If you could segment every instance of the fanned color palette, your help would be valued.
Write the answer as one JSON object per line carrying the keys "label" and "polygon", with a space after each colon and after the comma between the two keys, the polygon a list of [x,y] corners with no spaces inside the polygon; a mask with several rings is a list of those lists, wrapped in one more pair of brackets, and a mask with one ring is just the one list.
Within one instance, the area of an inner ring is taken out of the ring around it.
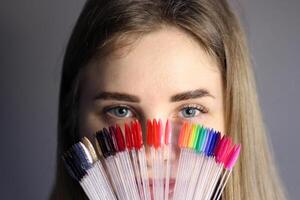
{"label": "fanned color palette", "polygon": [[[160,120],[148,120],[145,129],[147,133],[143,133],[141,124],[137,121],[133,121],[129,124],[125,124],[123,128],[118,125],[112,126],[98,131],[95,135],[95,143],[98,148],[94,148],[90,141],[86,138],[75,144],[62,156],[67,170],[72,177],[77,180],[85,192],[88,198],[92,200],[100,199],[109,200],[119,199],[130,200],[165,200],[169,199],[180,200],[201,200],[220,199],[220,198],[234,166],[238,158],[241,148],[241,144],[234,144],[231,138],[227,136],[222,136],[220,132],[202,125],[185,122],[181,125],[179,130],[168,120],[165,124]],[[143,136],[147,139],[143,142]]]}

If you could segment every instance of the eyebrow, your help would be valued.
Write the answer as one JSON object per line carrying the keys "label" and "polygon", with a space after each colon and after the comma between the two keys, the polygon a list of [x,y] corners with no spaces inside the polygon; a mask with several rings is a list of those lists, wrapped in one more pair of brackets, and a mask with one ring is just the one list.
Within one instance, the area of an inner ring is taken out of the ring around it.
{"label": "eyebrow", "polygon": [[[112,100],[125,101],[129,102],[138,103],[141,101],[139,97],[129,94],[125,93],[113,92],[101,92],[95,96],[95,100]],[[174,95],[170,98],[170,102],[175,102],[204,97],[210,97],[215,98],[214,96],[210,94],[207,90],[203,89],[198,89],[194,90],[181,93]]]}
{"label": "eyebrow", "polygon": [[101,92],[95,96],[95,100],[101,100],[99,99],[106,100],[115,100],[131,102],[137,103],[140,102],[140,98],[136,96],[124,93],[114,92]]}
{"label": "eyebrow", "polygon": [[177,94],[171,97],[170,100],[172,102],[184,101],[185,100],[194,99],[204,97],[210,97],[214,98],[216,97],[211,94],[210,94],[208,90],[204,89],[198,89],[190,91],[189,91]]}

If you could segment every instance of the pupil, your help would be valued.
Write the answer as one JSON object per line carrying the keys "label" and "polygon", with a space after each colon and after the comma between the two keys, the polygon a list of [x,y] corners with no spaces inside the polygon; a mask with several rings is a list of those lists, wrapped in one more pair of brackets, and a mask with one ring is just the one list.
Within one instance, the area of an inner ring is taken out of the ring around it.
{"label": "pupil", "polygon": [[128,109],[127,108],[119,107],[120,108],[115,108],[113,111],[114,115],[118,116],[119,117],[125,117],[128,113]]}
{"label": "pupil", "polygon": [[118,110],[119,114],[123,115],[126,114],[126,109],[124,108],[119,108]]}
{"label": "pupil", "polygon": [[186,109],[186,114],[190,116],[191,115],[193,115],[195,111],[193,109],[189,108]]}

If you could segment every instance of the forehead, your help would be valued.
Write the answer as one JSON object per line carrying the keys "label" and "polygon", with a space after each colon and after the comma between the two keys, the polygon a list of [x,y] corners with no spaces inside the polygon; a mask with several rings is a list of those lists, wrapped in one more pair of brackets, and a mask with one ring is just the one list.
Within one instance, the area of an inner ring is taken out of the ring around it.
{"label": "forehead", "polygon": [[[85,75],[85,85],[96,90],[131,93],[136,94],[146,95],[154,91],[155,96],[161,96],[203,87],[216,93],[218,92],[218,85],[221,81],[221,75],[218,67],[214,59],[206,53],[196,40],[184,32],[174,28],[166,28],[145,35],[138,40],[130,47],[118,50],[114,54],[96,62],[91,63],[87,68]],[[113,56],[115,55],[123,55],[121,56]]]}

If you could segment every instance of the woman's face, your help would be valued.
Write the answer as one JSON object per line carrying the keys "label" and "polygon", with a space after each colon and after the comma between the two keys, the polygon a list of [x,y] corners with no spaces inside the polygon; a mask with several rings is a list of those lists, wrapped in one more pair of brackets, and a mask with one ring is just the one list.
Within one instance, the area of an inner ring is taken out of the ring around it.
{"label": "woman's face", "polygon": [[81,85],[81,91],[79,121],[80,133],[84,136],[91,137],[97,131],[103,128],[117,123],[121,125],[134,119],[138,119],[144,126],[147,119],[159,118],[164,121],[168,118],[174,122],[181,122],[187,120],[199,123],[223,132],[224,130],[224,114],[222,78],[220,71],[214,59],[207,54],[197,42],[189,35],[175,28],[169,27],[146,35],[127,48],[117,50],[114,54],[100,61],[93,61],[86,67]]}
{"label": "woman's face", "polygon": [[[146,120],[156,118],[164,121],[168,118],[172,122],[179,124],[186,120],[199,123],[223,132],[224,131],[223,98],[223,91],[221,74],[215,60],[208,56],[193,38],[175,28],[166,28],[144,36],[132,46],[129,52],[127,49],[118,50],[115,54],[103,60],[91,62],[84,73],[81,91],[79,121],[80,133],[84,136],[91,138],[94,133],[102,128],[118,123],[122,128],[124,123],[136,119],[140,121],[145,129]],[[174,179],[176,174],[176,170],[178,154],[178,148],[173,148],[171,156],[171,160],[173,168],[171,176],[172,184],[169,195],[173,196]],[[148,164],[150,159],[148,150],[147,156]],[[149,176],[152,177],[152,173],[149,169]]]}

